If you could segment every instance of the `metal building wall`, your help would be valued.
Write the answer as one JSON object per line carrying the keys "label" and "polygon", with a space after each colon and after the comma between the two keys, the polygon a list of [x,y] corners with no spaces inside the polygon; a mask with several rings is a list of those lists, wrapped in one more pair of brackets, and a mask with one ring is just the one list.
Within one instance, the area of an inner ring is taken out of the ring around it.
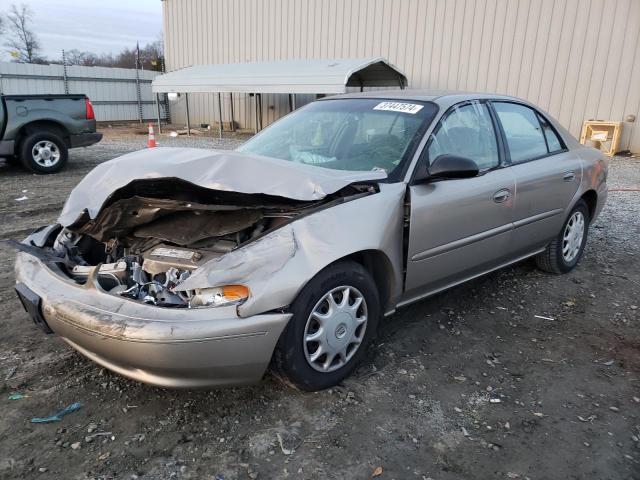
{"label": "metal building wall", "polygon": [[[575,135],[579,137],[582,121],[589,119],[623,120],[630,114],[640,117],[640,0],[163,0],[166,57],[169,71],[190,65],[295,58],[343,58],[382,55],[408,74],[410,88],[424,88],[495,92],[526,98],[554,116]],[[213,122],[216,118],[216,95],[193,95],[190,107],[195,122]],[[640,152],[640,121],[625,123],[621,147]],[[286,98],[264,97],[265,120],[271,121],[289,110]],[[245,128],[253,125],[251,103],[248,98],[238,96],[235,105],[236,116]],[[171,111],[180,118],[181,104]]]}
{"label": "metal building wall", "polygon": [[[139,120],[135,69],[76,66],[67,66],[66,71],[68,93],[84,94],[91,98],[97,121]],[[65,94],[64,69],[63,65],[43,65],[0,62],[0,93],[9,94]],[[139,71],[143,119],[155,119],[157,115],[154,96],[151,91],[151,82],[160,72],[146,71]]]}

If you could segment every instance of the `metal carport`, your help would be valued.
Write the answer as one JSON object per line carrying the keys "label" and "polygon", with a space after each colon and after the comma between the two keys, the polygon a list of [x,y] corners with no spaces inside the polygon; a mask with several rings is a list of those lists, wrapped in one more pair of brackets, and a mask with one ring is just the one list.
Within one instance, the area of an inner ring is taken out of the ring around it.
{"label": "metal carport", "polygon": [[[188,93],[218,93],[219,135],[223,136],[221,93],[238,93],[253,94],[255,101],[256,131],[258,131],[258,114],[261,94],[289,94],[290,109],[295,109],[295,94],[333,94],[346,93],[348,87],[357,87],[362,90],[366,87],[386,87],[393,86],[403,88],[407,86],[407,76],[381,56],[357,59],[291,60],[191,66],[155,77],[152,83],[152,90],[156,95],[158,115],[158,127],[160,131],[160,122],[159,93],[175,93],[184,94],[186,105],[187,132],[190,133],[189,103]],[[231,102],[231,123],[233,126],[233,102]]]}

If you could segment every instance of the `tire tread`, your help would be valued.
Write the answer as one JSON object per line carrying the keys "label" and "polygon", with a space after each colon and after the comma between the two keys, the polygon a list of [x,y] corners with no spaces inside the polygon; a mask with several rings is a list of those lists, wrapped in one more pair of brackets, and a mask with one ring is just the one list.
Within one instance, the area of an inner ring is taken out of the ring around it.
{"label": "tire tread", "polygon": [[535,256],[536,264],[540,269],[549,273],[560,274],[562,273],[558,264],[557,253],[558,246],[559,242],[556,237],[546,248],[546,250]]}

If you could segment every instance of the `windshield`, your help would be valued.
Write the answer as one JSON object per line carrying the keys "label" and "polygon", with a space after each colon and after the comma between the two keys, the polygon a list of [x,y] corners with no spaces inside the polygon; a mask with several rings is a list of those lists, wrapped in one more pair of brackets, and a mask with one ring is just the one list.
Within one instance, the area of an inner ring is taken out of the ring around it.
{"label": "windshield", "polygon": [[380,99],[347,99],[325,100],[311,103],[281,119],[239,147],[237,151],[338,170],[362,171],[383,170],[390,175],[396,172],[412,152],[437,110],[436,104],[411,100],[395,101]]}

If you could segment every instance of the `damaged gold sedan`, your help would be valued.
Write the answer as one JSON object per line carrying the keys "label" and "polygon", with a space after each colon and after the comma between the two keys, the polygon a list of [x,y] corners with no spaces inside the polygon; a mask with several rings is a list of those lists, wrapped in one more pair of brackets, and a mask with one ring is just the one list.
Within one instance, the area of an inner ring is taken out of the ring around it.
{"label": "damaged gold sedan", "polygon": [[136,380],[167,387],[194,387],[258,382],[268,366],[302,390],[329,388],[350,374],[365,355],[382,314],[533,254],[543,269],[559,273],[573,269],[582,254],[590,221],[600,212],[606,197],[606,164],[596,151],[583,147],[554,121],[524,101],[505,97],[403,91],[350,95],[317,101],[280,120],[233,152],[180,148],[156,148],[128,154],[95,167],[72,192],[56,224],[38,229],[21,243],[17,242],[16,289],[25,308],[42,330],[58,333],[70,346],[102,366]]}

